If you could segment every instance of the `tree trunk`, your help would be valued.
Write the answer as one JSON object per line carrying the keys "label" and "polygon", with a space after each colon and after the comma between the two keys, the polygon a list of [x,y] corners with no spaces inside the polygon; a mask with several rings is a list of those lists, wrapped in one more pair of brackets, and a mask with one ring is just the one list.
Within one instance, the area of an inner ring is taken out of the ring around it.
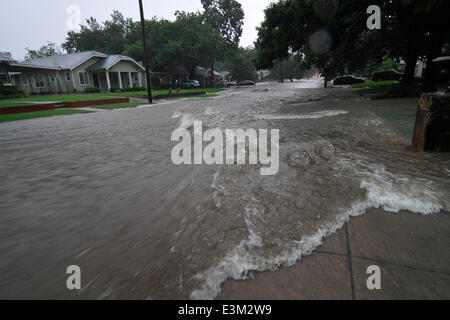
{"label": "tree trunk", "polygon": [[431,46],[429,49],[427,56],[427,61],[424,75],[424,79],[422,89],[423,92],[432,92],[436,90],[436,81],[438,76],[439,68],[437,64],[432,61],[440,56],[442,51],[443,45],[443,37],[438,32],[438,36],[431,36]]}
{"label": "tree trunk", "polygon": [[324,88],[327,88],[328,84],[328,77],[326,74],[324,77]]}
{"label": "tree trunk", "polygon": [[404,87],[411,86],[414,80],[416,66],[417,64],[418,56],[416,53],[412,53],[406,60],[406,64],[404,74],[401,83]]}
{"label": "tree trunk", "polygon": [[211,65],[211,76],[210,83],[210,87],[213,87],[214,75],[214,70],[215,62],[213,61]]}
{"label": "tree trunk", "polygon": [[279,71],[280,83],[284,83],[284,78],[283,67],[283,63],[284,62],[280,61],[279,66]]}

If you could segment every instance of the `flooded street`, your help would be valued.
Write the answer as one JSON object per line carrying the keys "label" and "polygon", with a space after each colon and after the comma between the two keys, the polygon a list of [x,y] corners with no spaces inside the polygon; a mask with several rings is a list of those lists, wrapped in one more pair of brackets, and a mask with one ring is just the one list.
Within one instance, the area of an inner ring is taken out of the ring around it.
{"label": "flooded street", "polygon": [[[191,99],[171,101],[139,108],[6,123],[0,125],[0,298],[117,299],[214,299],[220,294],[221,285],[227,278],[246,279],[250,272],[272,270],[291,265],[317,248],[324,238],[342,227],[350,217],[364,214],[368,208],[376,207],[392,213],[405,209],[418,214],[447,214],[450,209],[450,156],[446,154],[417,154],[410,149],[417,99],[403,99],[395,101],[367,101],[342,88],[323,88],[320,81],[300,81],[286,84],[265,83],[252,87],[230,89],[213,99]],[[195,120],[202,120],[204,128],[235,129],[280,129],[280,170],[276,176],[260,176],[260,165],[187,165],[175,166],[171,159],[172,148],[171,133],[179,127],[190,128]],[[82,291],[72,292],[66,288],[66,268],[76,264],[82,269]]]}

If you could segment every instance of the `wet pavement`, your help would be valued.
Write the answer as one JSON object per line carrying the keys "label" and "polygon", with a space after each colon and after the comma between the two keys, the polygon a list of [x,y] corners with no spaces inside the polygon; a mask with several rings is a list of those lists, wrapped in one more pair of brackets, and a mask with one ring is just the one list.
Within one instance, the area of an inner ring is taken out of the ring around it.
{"label": "wet pavement", "polygon": [[[302,81],[287,84],[265,83],[255,87],[231,89],[212,99],[189,99],[163,102],[134,109],[109,110],[82,115],[35,119],[0,124],[0,298],[113,299],[146,299],[281,298],[369,298],[448,297],[448,228],[450,159],[448,155],[415,154],[410,147],[416,104],[413,98],[390,102],[368,101],[353,95],[347,89],[321,88],[321,81]],[[204,128],[235,129],[280,129],[280,172],[274,176],[260,176],[261,165],[205,166],[173,165],[171,133],[178,128],[192,128],[193,121],[202,121]],[[384,291],[366,293],[363,287],[363,266],[373,260],[382,263]],[[77,264],[82,269],[82,291],[68,291],[66,267]],[[416,273],[418,286],[403,274],[401,268]]]}
{"label": "wet pavement", "polygon": [[[330,237],[310,256],[303,259],[294,266],[287,268],[282,268],[278,271],[255,274],[254,279],[246,281],[227,281],[224,285],[219,299],[226,300],[236,299],[265,300],[279,299],[298,300],[381,300],[385,299],[404,300],[431,299],[444,300],[450,299],[450,253],[449,249],[450,217],[449,213],[430,216],[424,216],[403,212],[393,214],[377,209],[370,209],[364,216],[352,218],[346,226]],[[371,275],[366,270],[373,265],[380,267],[381,273],[381,290],[370,290],[367,286],[367,281]]]}

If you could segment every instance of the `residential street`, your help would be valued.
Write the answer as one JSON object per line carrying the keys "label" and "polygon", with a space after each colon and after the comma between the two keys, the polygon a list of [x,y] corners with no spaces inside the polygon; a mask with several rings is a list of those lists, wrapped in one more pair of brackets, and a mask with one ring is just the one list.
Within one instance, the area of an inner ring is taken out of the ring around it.
{"label": "residential street", "polygon": [[[417,103],[417,98],[369,101],[344,88],[322,88],[322,81],[304,80],[291,83],[260,83],[255,86],[230,89],[211,99],[191,99],[164,101],[143,107],[4,123],[0,125],[0,181],[0,232],[0,299],[26,298],[87,299],[350,299],[382,299],[405,298],[448,299],[450,290],[449,222],[450,160],[446,155],[414,153],[410,147]],[[260,176],[260,165],[173,165],[171,133],[178,128],[191,129],[194,121],[202,121],[204,129],[280,129],[280,172],[274,176]],[[382,291],[367,291],[365,269],[374,263],[382,269]],[[77,264],[82,269],[82,290],[73,292],[66,289],[66,267]]]}

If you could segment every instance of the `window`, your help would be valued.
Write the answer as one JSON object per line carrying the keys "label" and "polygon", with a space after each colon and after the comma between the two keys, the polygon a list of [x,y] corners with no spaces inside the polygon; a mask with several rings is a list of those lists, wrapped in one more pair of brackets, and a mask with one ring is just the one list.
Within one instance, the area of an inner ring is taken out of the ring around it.
{"label": "window", "polygon": [[50,83],[51,82],[55,82],[55,74],[54,73],[50,73],[49,76]]}
{"label": "window", "polygon": [[66,81],[71,81],[71,76],[70,72],[67,72],[66,75]]}
{"label": "window", "polygon": [[34,76],[35,86],[37,88],[44,88],[45,86],[43,78],[41,75],[36,75]]}
{"label": "window", "polygon": [[79,72],[80,84],[81,86],[85,86],[89,85],[89,77],[87,72]]}
{"label": "window", "polygon": [[27,76],[23,75],[21,77],[21,81],[22,85],[29,85],[28,78]]}

